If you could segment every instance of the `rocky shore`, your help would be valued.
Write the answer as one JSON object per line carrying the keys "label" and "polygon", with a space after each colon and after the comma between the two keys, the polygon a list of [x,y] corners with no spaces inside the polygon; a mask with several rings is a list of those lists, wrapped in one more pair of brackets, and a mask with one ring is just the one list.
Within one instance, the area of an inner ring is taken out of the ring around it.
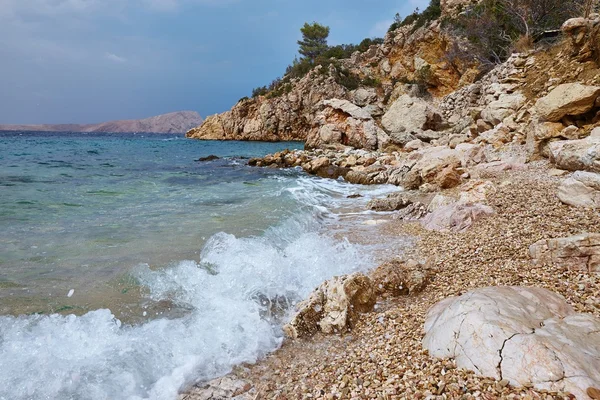
{"label": "rocky shore", "polygon": [[376,226],[381,234],[412,237],[416,246],[403,250],[369,274],[338,277],[324,283],[299,305],[284,330],[288,338],[281,349],[255,365],[241,366],[226,377],[194,387],[182,399],[253,398],[494,399],[600,399],[600,60],[599,55],[600,15],[567,20],[562,27],[565,40],[542,50],[517,53],[475,82],[457,84],[456,90],[433,100],[416,97],[409,86],[397,85],[393,99],[386,105],[358,90],[341,97],[322,99],[311,124],[304,127],[307,150],[282,152],[249,161],[253,167],[300,168],[310,174],[360,184],[389,184],[399,186],[398,192],[369,203],[370,210],[390,212],[387,222]]}

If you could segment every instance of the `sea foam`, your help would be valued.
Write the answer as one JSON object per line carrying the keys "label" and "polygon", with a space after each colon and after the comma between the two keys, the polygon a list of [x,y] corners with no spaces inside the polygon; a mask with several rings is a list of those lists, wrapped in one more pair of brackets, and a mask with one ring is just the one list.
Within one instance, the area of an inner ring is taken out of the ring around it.
{"label": "sea foam", "polygon": [[329,209],[343,205],[347,193],[361,190],[366,194],[387,192],[389,188],[374,188],[369,191],[338,182],[301,178],[288,190],[299,202],[299,213],[258,236],[242,238],[221,232],[211,237],[204,246],[199,261],[182,261],[157,271],[143,264],[134,272],[149,297],[155,301],[166,301],[186,312],[176,318],[163,316],[159,313],[144,323],[131,326],[122,324],[106,309],[90,312],[80,317],[56,315],[42,316],[0,317],[0,399],[174,399],[179,391],[198,380],[206,380],[226,373],[235,365],[245,362],[253,362],[279,346],[282,340],[281,324],[289,309],[323,281],[335,275],[367,269],[373,266],[369,252],[360,246],[322,234],[323,221],[337,218]]}

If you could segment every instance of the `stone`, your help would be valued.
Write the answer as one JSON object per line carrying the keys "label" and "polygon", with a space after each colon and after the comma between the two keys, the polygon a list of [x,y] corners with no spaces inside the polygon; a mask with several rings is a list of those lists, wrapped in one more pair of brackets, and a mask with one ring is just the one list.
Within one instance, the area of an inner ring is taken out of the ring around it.
{"label": "stone", "polygon": [[343,333],[353,326],[360,313],[368,312],[372,310],[376,302],[375,290],[371,279],[360,273],[335,277],[323,283],[310,294],[308,298],[299,303],[296,307],[296,312],[289,323],[283,327],[284,332],[288,337],[293,339],[314,334],[318,331],[326,333]]}
{"label": "stone", "polygon": [[370,114],[362,108],[354,104],[347,100],[339,99],[332,99],[330,100],[324,100],[322,104],[326,107],[330,107],[334,109],[339,110],[347,114],[353,118],[365,120],[369,120],[372,118]]}
{"label": "stone", "polygon": [[562,297],[545,289],[532,287],[487,287],[468,292],[459,297],[448,298],[436,304],[429,310],[424,328],[426,333],[422,343],[431,356],[442,358],[454,358],[458,367],[473,370],[476,374],[500,380],[505,379],[513,386],[530,385],[539,390],[560,391],[573,393],[577,398],[585,399],[587,388],[600,386],[600,321],[590,314],[575,313]]}
{"label": "stone", "polygon": [[394,259],[382,264],[370,274],[373,282],[377,295],[387,295],[394,296],[411,295],[421,292],[429,281],[431,267],[429,263],[424,264],[414,260],[409,260],[405,261]]}
{"label": "stone", "polygon": [[417,139],[410,141],[404,145],[404,150],[408,152],[419,150],[425,147],[425,145],[421,140]]}
{"label": "stone", "polygon": [[589,111],[594,107],[594,103],[600,94],[600,87],[583,85],[579,83],[568,83],[559,85],[555,88],[547,95],[537,100],[535,105],[535,109],[541,120],[553,122],[557,122],[567,115],[580,115]]}
{"label": "stone", "polygon": [[461,187],[462,190],[459,197],[459,203],[466,204],[485,203],[488,199],[490,197],[497,193],[497,189],[495,185],[490,181],[476,180],[471,180]]}
{"label": "stone", "polygon": [[217,400],[234,398],[240,400],[251,400],[255,398],[257,394],[250,393],[252,386],[249,382],[229,376],[226,376],[209,381],[203,384],[195,385],[190,392],[179,398],[182,400]]}
{"label": "stone", "polygon": [[481,112],[482,119],[494,125],[501,123],[505,118],[514,113],[525,103],[526,99],[524,95],[520,93],[515,93],[511,94],[503,94],[496,100],[489,103]]}
{"label": "stone", "polygon": [[403,196],[402,193],[393,193],[384,198],[373,199],[368,202],[367,207],[368,209],[380,212],[385,211],[394,211],[399,210],[406,207],[412,203],[412,201]]}
{"label": "stone", "polygon": [[363,107],[369,105],[377,100],[377,94],[374,88],[367,89],[363,88],[359,88],[353,92],[353,101],[357,106]]}
{"label": "stone", "polygon": [[549,143],[550,160],[559,168],[571,171],[585,170],[600,173],[600,137],[590,136],[584,139],[561,141],[557,141]]}
{"label": "stone", "polygon": [[541,240],[533,244],[529,248],[529,253],[535,264],[558,266],[570,270],[576,270],[588,273],[600,273],[600,234],[596,233],[586,233],[584,234],[562,238],[547,239]]}
{"label": "stone", "polygon": [[577,207],[600,208],[600,174],[582,171],[576,171],[573,175],[562,182],[558,188],[558,192],[557,194],[560,201],[566,204]]}
{"label": "stone", "polygon": [[455,165],[449,165],[440,171],[437,175],[435,181],[442,189],[447,189],[452,188],[458,186],[461,182],[461,175],[457,171]]}
{"label": "stone", "polygon": [[422,223],[423,227],[429,230],[462,232],[469,228],[473,223],[486,217],[494,214],[496,212],[490,207],[479,203],[469,204],[463,204],[456,202],[449,205],[439,207],[434,211],[423,218]]}
{"label": "stone", "polygon": [[402,95],[394,102],[382,118],[382,124],[385,130],[389,133],[397,133],[406,132],[410,133],[428,130],[437,130],[441,127],[443,120],[440,111],[422,99],[414,98],[408,95]]}
{"label": "stone", "polygon": [[590,23],[591,22],[587,19],[582,17],[576,17],[578,18],[573,18],[566,20],[563,24],[561,28],[562,31],[568,34],[569,34],[576,30],[589,27]]}

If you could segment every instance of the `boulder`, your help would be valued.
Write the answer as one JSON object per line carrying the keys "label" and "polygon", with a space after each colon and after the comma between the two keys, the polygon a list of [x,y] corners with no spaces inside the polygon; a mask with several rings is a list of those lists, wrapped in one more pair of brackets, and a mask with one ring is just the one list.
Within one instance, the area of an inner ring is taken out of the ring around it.
{"label": "boulder", "polygon": [[600,273],[600,234],[596,233],[586,233],[584,234],[562,238],[547,239],[541,240],[533,244],[529,248],[529,254],[536,264],[547,265],[552,265],[568,269],[591,273]]}
{"label": "boulder", "polygon": [[371,311],[376,303],[376,296],[373,284],[370,278],[360,273],[335,277],[325,282],[312,292],[309,297],[296,306],[297,311],[289,323],[283,327],[284,333],[292,339],[313,334],[319,330],[325,333],[343,333],[353,326],[359,313]]}
{"label": "boulder", "polygon": [[600,173],[600,137],[595,135],[591,135],[585,139],[562,141],[557,141],[549,143],[549,147],[550,159],[555,163],[558,168],[572,171],[585,170]]}
{"label": "boulder", "polygon": [[415,294],[422,291],[430,279],[430,275],[431,267],[429,263],[424,264],[414,260],[410,260],[404,261],[395,259],[382,264],[370,274],[377,294],[385,296],[397,296]]}
{"label": "boulder", "polygon": [[491,207],[479,203],[469,204],[464,204],[456,202],[449,205],[439,207],[422,219],[422,224],[424,228],[429,230],[462,232],[469,228],[475,222],[486,217],[494,214],[495,212]]}
{"label": "boulder", "polygon": [[575,313],[562,297],[545,289],[530,287],[489,287],[470,291],[459,297],[451,297],[440,302],[429,310],[424,328],[426,333],[422,343],[431,356],[442,358],[454,358],[458,367],[475,371],[479,375],[492,377],[498,380],[506,379],[513,386],[532,385],[537,389],[571,392],[579,399],[590,399],[586,394],[587,388],[600,387],[600,321],[590,314]]}
{"label": "boulder", "polygon": [[559,122],[564,116],[571,115],[578,115],[583,114],[589,111],[594,107],[594,103],[600,94],[600,87],[583,85],[579,83],[567,83],[559,85],[555,88],[547,95],[541,98],[536,102],[535,107],[537,113],[542,120],[553,122]]}
{"label": "boulder", "polygon": [[374,88],[367,89],[363,88],[359,88],[352,93],[354,103],[359,106],[362,107],[369,105],[377,100],[377,94]]}
{"label": "boulder", "polygon": [[600,174],[582,171],[576,171],[573,175],[562,182],[558,189],[558,197],[563,203],[577,207],[600,208]]}
{"label": "boulder", "polygon": [[493,101],[486,106],[481,112],[481,117],[486,121],[494,125],[501,123],[505,118],[519,110],[526,100],[525,96],[520,93],[515,93],[511,94],[504,94],[499,97],[498,100]]}
{"label": "boulder", "polygon": [[389,133],[399,133],[403,132],[414,133],[431,129],[435,131],[441,127],[443,120],[442,114],[434,107],[422,99],[414,98],[408,95],[403,95],[396,100],[382,118],[382,124],[385,130]]}

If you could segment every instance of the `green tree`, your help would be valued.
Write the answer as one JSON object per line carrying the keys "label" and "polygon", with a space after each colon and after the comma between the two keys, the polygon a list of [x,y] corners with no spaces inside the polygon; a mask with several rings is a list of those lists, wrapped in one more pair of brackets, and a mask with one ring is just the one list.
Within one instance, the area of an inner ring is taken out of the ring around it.
{"label": "green tree", "polygon": [[302,36],[302,40],[298,41],[299,49],[299,53],[313,63],[317,57],[324,53],[328,49],[327,40],[330,31],[329,27],[321,25],[315,22],[311,24],[305,23],[301,30]]}

